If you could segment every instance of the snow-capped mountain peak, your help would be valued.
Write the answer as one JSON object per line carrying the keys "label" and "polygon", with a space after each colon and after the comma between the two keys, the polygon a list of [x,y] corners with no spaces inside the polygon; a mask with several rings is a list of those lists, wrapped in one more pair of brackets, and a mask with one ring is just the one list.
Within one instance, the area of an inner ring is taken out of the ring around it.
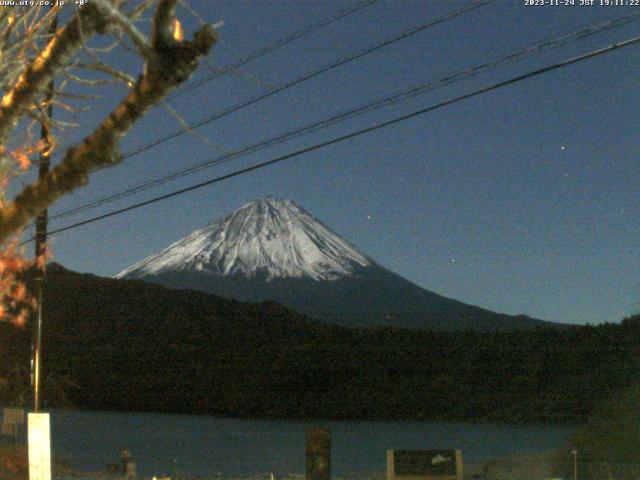
{"label": "snow-capped mountain peak", "polygon": [[178,271],[189,271],[222,275],[242,274],[248,277],[265,272],[267,279],[293,277],[305,277],[317,280],[331,280],[350,275],[358,268],[371,266],[373,262],[303,209],[290,200],[266,198],[245,204],[233,213],[194,232],[160,252],[154,254],[118,274],[117,278],[132,278]]}

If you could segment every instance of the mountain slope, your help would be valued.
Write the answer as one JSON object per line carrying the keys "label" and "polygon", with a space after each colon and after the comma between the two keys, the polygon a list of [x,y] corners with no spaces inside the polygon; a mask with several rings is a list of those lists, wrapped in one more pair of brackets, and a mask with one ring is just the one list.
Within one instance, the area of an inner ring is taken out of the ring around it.
{"label": "mountain slope", "polygon": [[468,330],[481,331],[509,331],[559,325],[523,316],[511,316],[497,313],[448,298],[421,288],[398,275],[378,266],[356,271],[354,275],[327,282],[319,283],[306,278],[279,278],[267,281],[266,277],[259,275],[249,278],[243,275],[213,277],[197,272],[167,272],[154,276],[141,277],[146,281],[178,289],[193,289],[228,298],[256,302],[272,300],[292,308],[311,317],[344,326],[354,327],[371,326],[395,326],[403,328],[425,328],[446,331]]}
{"label": "mountain slope", "polygon": [[445,297],[424,289],[379,265],[366,255],[360,252],[303,209],[290,201],[268,198],[246,204],[230,215],[194,232],[166,249],[147,258],[118,274],[117,278],[137,278],[175,288],[194,289],[229,298],[252,302],[270,300],[289,306],[311,317],[346,326],[389,325],[410,328],[427,328],[445,330],[509,331],[553,324],[523,316],[514,317],[493,312]]}

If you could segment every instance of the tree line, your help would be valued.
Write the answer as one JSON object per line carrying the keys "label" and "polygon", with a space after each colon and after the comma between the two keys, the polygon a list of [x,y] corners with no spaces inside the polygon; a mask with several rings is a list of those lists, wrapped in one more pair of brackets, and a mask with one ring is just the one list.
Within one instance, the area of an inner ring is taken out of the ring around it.
{"label": "tree line", "polygon": [[[600,403],[640,374],[640,316],[629,318],[620,323],[562,329],[543,328],[509,333],[441,332],[385,328],[351,329],[315,322],[274,303],[248,304],[191,291],[178,291],[137,281],[113,280],[52,268],[45,296],[46,311],[43,360],[45,405],[110,410],[173,412],[272,418],[399,419],[520,422],[583,422]],[[29,330],[0,323],[1,402],[24,402],[28,397]]]}

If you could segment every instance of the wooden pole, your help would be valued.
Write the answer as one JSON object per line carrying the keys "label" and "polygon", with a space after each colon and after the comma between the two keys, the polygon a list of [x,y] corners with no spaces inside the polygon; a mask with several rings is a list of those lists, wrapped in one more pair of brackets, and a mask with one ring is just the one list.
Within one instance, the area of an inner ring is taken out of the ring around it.
{"label": "wooden pole", "polygon": [[[33,343],[32,374],[33,398],[33,409],[35,413],[39,413],[41,401],[41,361],[42,339],[43,293],[44,288],[46,264],[40,269],[36,268],[35,279],[36,284],[37,308],[36,317],[34,322]],[[52,79],[48,86],[44,101],[46,105],[44,118],[41,124],[41,138],[43,145],[39,160],[39,169],[38,174],[40,179],[44,178],[49,172],[51,151],[53,142],[50,122],[53,112],[54,80]],[[35,253],[36,258],[43,257],[46,261],[46,250],[48,215],[48,210],[44,209],[36,218]],[[49,34],[54,35],[57,30],[57,15],[55,15],[49,28]],[[51,9],[55,8],[52,3]]]}

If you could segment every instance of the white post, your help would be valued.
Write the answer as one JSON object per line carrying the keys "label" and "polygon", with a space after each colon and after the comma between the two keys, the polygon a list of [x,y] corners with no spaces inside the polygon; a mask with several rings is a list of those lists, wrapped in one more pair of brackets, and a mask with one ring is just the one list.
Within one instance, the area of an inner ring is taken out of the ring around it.
{"label": "white post", "polygon": [[51,480],[51,453],[50,424],[50,418],[48,413],[28,413],[28,443],[29,465],[29,480]]}

